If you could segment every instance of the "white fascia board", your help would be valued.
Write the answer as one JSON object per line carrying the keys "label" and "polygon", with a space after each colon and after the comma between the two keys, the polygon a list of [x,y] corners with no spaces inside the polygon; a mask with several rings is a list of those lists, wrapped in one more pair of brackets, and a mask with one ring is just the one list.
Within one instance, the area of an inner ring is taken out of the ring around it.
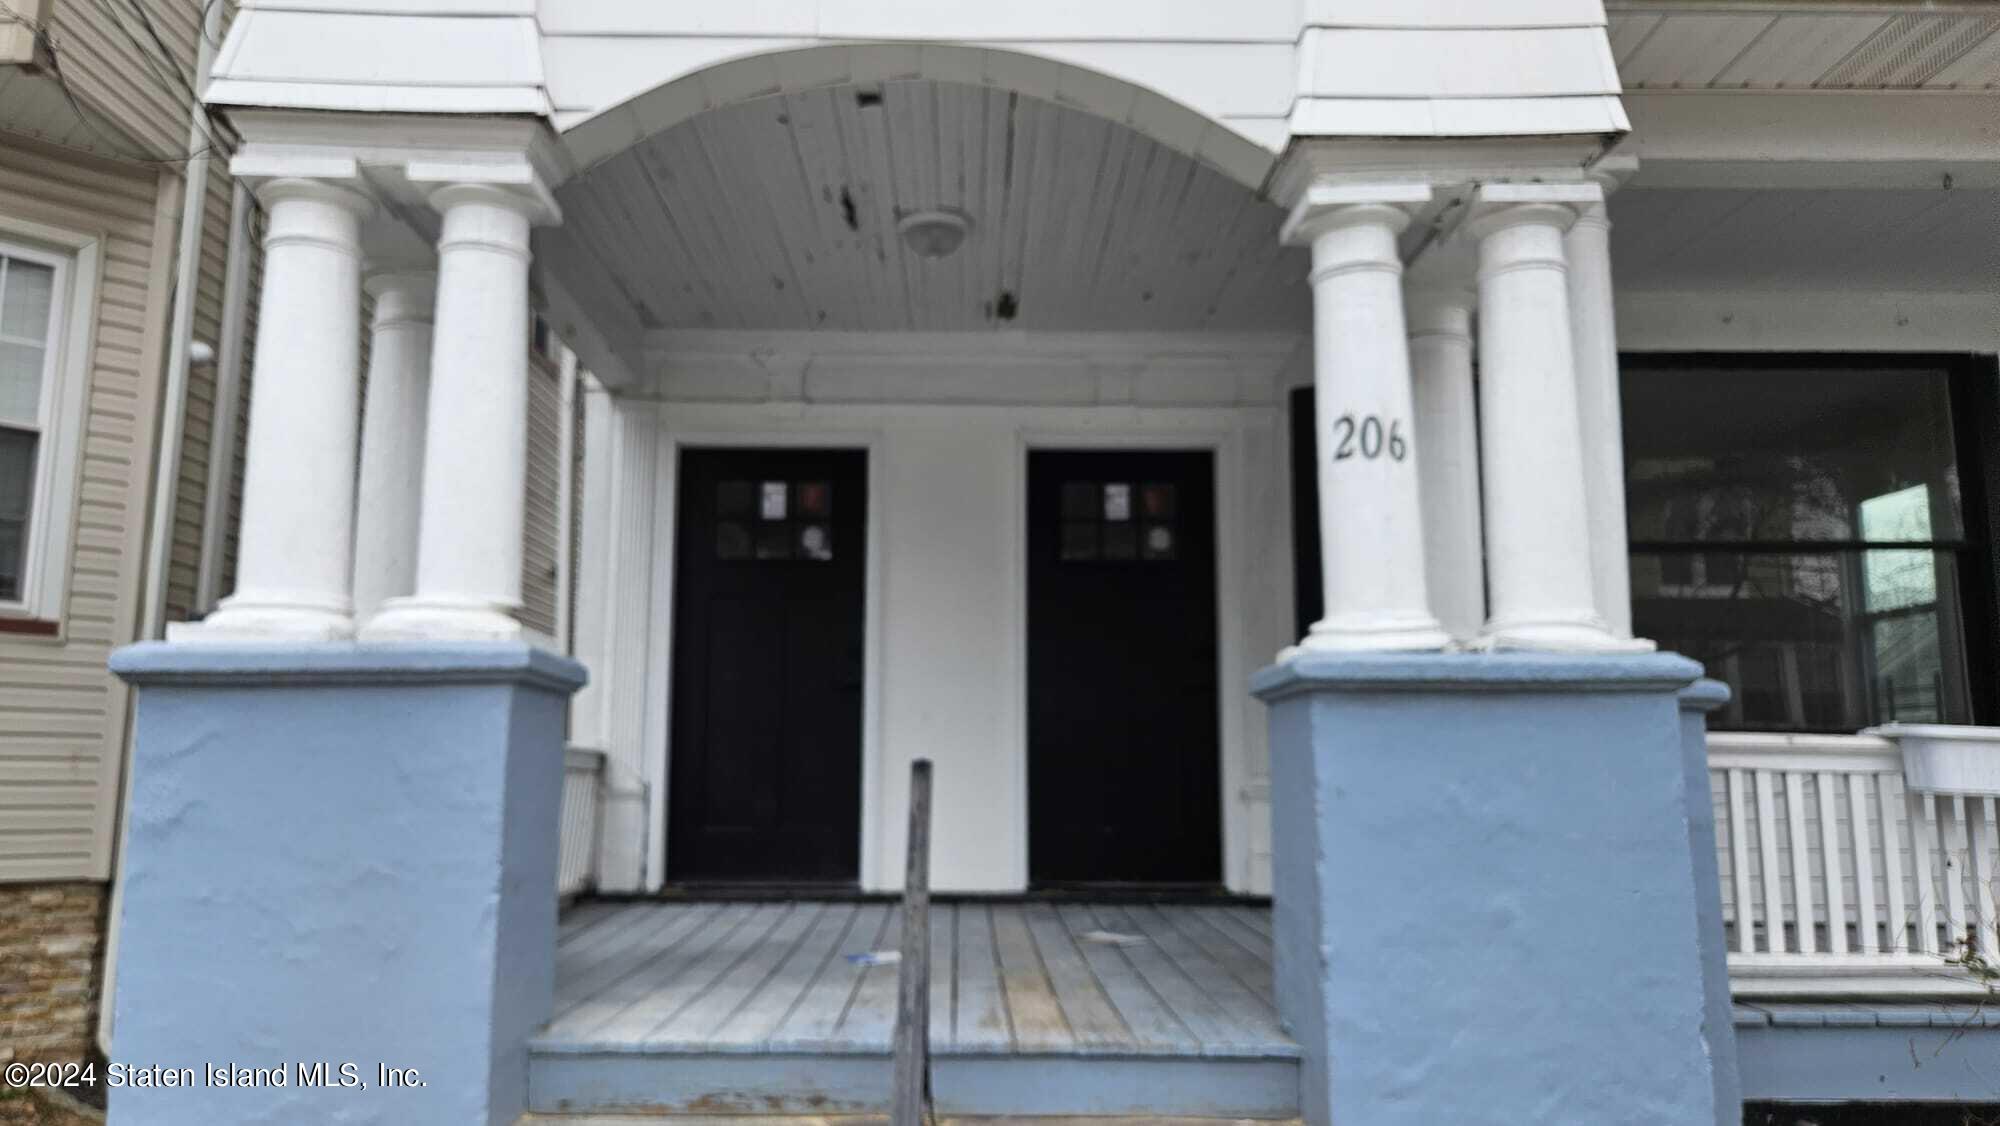
{"label": "white fascia board", "polygon": [[1308,97],[1418,98],[1550,97],[1617,94],[1621,87],[1606,37],[1601,27],[1513,29],[1316,29],[1306,32],[1300,94]]}
{"label": "white fascia board", "polygon": [[434,16],[532,16],[536,14],[537,0],[252,0],[258,9],[364,14],[388,14]]}
{"label": "white fascia board", "polygon": [[1303,0],[1303,22],[1309,26],[1375,28],[1465,28],[1603,26],[1607,23],[1602,0],[1509,0],[1505,3],[1468,3],[1464,0]]}
{"label": "white fascia board", "polygon": [[1635,92],[1624,95],[1634,127],[1620,150],[1638,156],[1649,171],[1670,162],[1803,163],[1994,162],[2000,151],[2000,92],[1713,91]]}
{"label": "white fascia board", "polygon": [[1627,119],[1617,95],[1583,95],[1570,97],[1432,98],[1300,98],[1289,119],[1289,129],[1292,137],[1419,138],[1542,136],[1586,136],[1611,139],[1627,130]]}
{"label": "white fascia board", "polygon": [[442,15],[350,10],[330,11],[259,7],[245,9],[232,27],[204,100],[213,105],[294,107],[336,111],[436,113],[548,113],[538,28],[532,15]]}
{"label": "white fascia board", "polygon": [[1811,292],[1802,290],[1704,291],[1649,291],[1620,286],[1615,293],[1618,344],[1625,351],[1709,351],[2000,352],[2000,319],[1994,316],[2000,293],[1876,292]]}

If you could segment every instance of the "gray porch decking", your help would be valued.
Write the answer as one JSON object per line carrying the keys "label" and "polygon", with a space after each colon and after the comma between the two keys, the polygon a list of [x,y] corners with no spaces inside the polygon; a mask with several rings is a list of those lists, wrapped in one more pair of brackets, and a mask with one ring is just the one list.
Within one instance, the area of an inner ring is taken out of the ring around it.
{"label": "gray porch decking", "polygon": [[[1289,1117],[1296,1114],[1298,1047],[1278,1026],[1272,989],[1269,910],[1235,905],[1168,906],[967,901],[932,908],[931,1033],[934,1093],[941,1112],[967,1114],[1209,1114],[1232,1117]],[[867,1111],[886,1105],[898,967],[857,965],[847,956],[898,947],[901,909],[886,902],[587,903],[564,918],[558,946],[556,1017],[531,1050],[530,1103],[536,1110]],[[1084,938],[1095,930],[1130,937],[1122,943]]]}

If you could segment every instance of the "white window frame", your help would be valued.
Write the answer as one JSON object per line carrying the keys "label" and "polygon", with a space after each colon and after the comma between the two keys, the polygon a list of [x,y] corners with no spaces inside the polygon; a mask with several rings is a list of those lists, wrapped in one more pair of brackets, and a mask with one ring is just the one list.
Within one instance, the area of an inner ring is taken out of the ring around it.
{"label": "white window frame", "polygon": [[22,565],[22,587],[18,600],[0,599],[0,617],[61,623],[74,544],[82,446],[88,392],[102,237],[24,219],[0,216],[0,254],[53,267],[56,271],[53,288],[50,332],[38,410],[40,430]]}

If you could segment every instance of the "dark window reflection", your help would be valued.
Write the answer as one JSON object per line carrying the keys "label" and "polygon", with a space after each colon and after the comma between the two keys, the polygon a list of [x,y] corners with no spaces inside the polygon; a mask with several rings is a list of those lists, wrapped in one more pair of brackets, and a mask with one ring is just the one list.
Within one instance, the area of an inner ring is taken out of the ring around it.
{"label": "dark window reflection", "polygon": [[19,600],[23,593],[24,558],[35,471],[38,436],[32,432],[10,428],[0,428],[0,600]]}
{"label": "dark window reflection", "polygon": [[1946,375],[1936,370],[1899,368],[1700,368],[1626,360],[1623,385],[1635,632],[1696,659],[1733,688],[1733,701],[1711,717],[1712,726],[1731,729],[1848,731],[1883,722],[1971,722],[1958,583],[1963,536]]}

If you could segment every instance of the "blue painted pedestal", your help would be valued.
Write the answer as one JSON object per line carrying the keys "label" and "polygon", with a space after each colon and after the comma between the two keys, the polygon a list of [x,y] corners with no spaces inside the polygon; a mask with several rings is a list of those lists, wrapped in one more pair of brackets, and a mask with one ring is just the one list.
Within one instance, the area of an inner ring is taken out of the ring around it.
{"label": "blue painted pedestal", "polygon": [[[109,1094],[112,1126],[189,1126],[222,1123],[512,1124],[526,1103],[526,1039],[550,1015],[559,809],[566,699],[584,681],[581,666],[522,644],[241,646],[147,643],[115,653],[111,668],[139,688],[115,1003],[114,1063],[193,1083],[177,1087],[124,1085]],[[222,1086],[212,1068],[267,1069]],[[416,1069],[401,1085],[384,1085],[383,1068]]]}
{"label": "blue painted pedestal", "polygon": [[1662,1126],[1712,1126],[1728,1117],[1718,1102],[1706,1008],[1700,897],[1691,851],[1691,797],[1679,696],[1701,673],[1697,664],[1674,655],[1420,654],[1303,654],[1261,672],[1253,685],[1271,711],[1276,986],[1282,1017],[1305,1051],[1301,1098],[1305,1120],[1320,1126],[1414,1126],[1441,1123],[1647,1123]]}
{"label": "blue painted pedestal", "polygon": [[1729,700],[1729,688],[1720,682],[1703,678],[1680,693],[1683,769],[1688,789],[1689,843],[1696,885],[1697,937],[1701,948],[1704,997],[1704,1035],[1711,1051],[1718,1126],[1742,1126],[1742,1092],[1727,961],[1727,948],[1713,800],[1711,795],[1705,717]]}

